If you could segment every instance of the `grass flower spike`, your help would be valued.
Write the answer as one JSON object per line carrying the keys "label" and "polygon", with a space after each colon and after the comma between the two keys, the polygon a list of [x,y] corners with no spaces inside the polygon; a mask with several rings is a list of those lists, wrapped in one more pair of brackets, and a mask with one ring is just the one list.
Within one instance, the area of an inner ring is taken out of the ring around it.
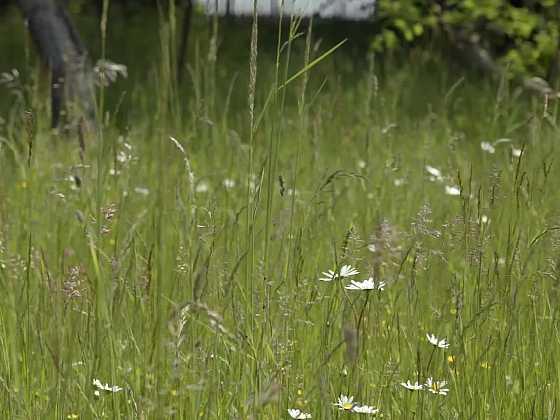
{"label": "grass flower spike", "polygon": [[433,394],[446,396],[450,389],[446,388],[447,382],[445,381],[435,381],[430,377],[429,377],[426,382],[425,387],[429,392],[433,393]]}
{"label": "grass flower spike", "polygon": [[345,289],[352,290],[378,290],[383,291],[386,284],[385,282],[378,282],[376,285],[372,277],[371,277],[361,282],[353,281],[349,285],[345,286]]}
{"label": "grass flower spike", "polygon": [[413,391],[418,391],[423,389],[424,388],[423,385],[416,382],[414,384],[409,380],[408,379],[406,383],[404,382],[400,384],[402,386],[408,390]]}
{"label": "grass flower spike", "polygon": [[288,412],[291,418],[296,419],[308,419],[312,418],[312,415],[309,413],[305,413],[303,412],[299,409],[288,409]]}
{"label": "grass flower spike", "polygon": [[449,343],[444,339],[440,339],[433,334],[426,334],[426,336],[429,342],[434,346],[438,348],[446,349],[449,347]]}

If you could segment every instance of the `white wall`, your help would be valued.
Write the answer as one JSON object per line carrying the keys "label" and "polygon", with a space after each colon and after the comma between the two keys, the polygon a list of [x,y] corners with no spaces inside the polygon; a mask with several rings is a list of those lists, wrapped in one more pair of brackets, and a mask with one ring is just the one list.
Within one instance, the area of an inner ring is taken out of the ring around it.
{"label": "white wall", "polygon": [[[291,15],[308,16],[315,15],[324,18],[333,18],[353,20],[365,20],[370,18],[373,14],[375,4],[375,0],[285,0],[282,6],[282,0],[257,0],[257,11],[259,15],[266,16],[278,16],[282,7],[285,15]],[[228,13],[235,15],[252,15],[253,11],[253,0],[195,0],[196,3],[204,7],[208,14],[212,14],[216,12],[221,15]]]}

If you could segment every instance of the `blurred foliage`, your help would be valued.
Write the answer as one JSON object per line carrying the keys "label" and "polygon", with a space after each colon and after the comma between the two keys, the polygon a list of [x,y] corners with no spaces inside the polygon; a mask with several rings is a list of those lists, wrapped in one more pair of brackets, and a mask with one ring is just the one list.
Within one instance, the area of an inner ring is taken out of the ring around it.
{"label": "blurred foliage", "polygon": [[418,42],[432,36],[443,36],[451,42],[461,39],[480,46],[490,52],[503,67],[507,68],[511,76],[538,75],[552,78],[557,66],[560,31],[560,3],[556,0],[443,0],[430,2],[411,0],[378,0],[377,17],[381,31],[373,40],[373,48],[377,51],[386,51]]}
{"label": "blurred foliage", "polygon": [[[432,40],[437,41],[444,40],[454,47],[459,43],[473,45],[488,51],[501,67],[506,69],[511,77],[539,76],[551,80],[557,79],[560,72],[560,0],[377,0],[375,25],[369,25],[369,30],[358,24],[344,26],[346,30],[352,26],[357,28],[355,32],[347,35],[355,44],[370,43],[376,52],[388,52]],[[112,15],[115,4],[119,10],[118,19],[125,19],[127,28],[136,16],[145,14],[157,8],[161,12],[169,0],[110,0]],[[66,0],[66,5],[73,16],[92,19],[99,18],[103,0]],[[330,28],[339,37],[340,22],[333,23],[327,21],[320,25],[323,35],[328,34]],[[0,13],[4,21],[0,26],[0,35],[5,24],[5,5],[15,5],[15,0],[0,0]],[[458,52],[466,61],[472,58],[463,51]],[[179,11],[185,0],[175,0]],[[372,35],[372,26],[377,33]],[[198,15],[202,14],[198,7]]]}

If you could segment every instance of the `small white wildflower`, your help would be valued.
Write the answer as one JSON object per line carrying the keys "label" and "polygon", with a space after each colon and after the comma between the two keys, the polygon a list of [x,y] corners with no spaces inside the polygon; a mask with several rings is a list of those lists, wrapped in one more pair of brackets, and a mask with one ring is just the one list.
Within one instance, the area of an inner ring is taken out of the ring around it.
{"label": "small white wildflower", "polygon": [[115,393],[120,391],[124,388],[122,388],[116,385],[111,386],[107,384],[103,384],[99,379],[93,379],[92,383],[93,383],[94,388],[95,387],[99,390]]}
{"label": "small white wildflower", "polygon": [[236,184],[235,180],[228,178],[227,178],[223,180],[223,186],[227,189],[231,189],[235,187],[236,185]]}
{"label": "small white wildflower", "polygon": [[484,215],[482,215],[481,218],[481,222],[482,224],[486,224],[490,221],[489,220],[488,216]]}
{"label": "small white wildflower", "polygon": [[447,186],[446,184],[445,188],[445,192],[447,195],[456,196],[460,195],[461,190],[458,187],[454,186]]}
{"label": "small white wildflower", "polygon": [[363,169],[366,167],[366,162],[363,160],[358,160],[357,164],[358,168]]}
{"label": "small white wildflower", "polygon": [[116,156],[117,161],[118,161],[121,163],[125,163],[131,160],[131,155],[129,155],[122,151],[119,151]]}
{"label": "small white wildflower", "polygon": [[402,178],[396,178],[398,179],[394,179],[393,183],[395,187],[399,187],[405,184],[405,180]]}
{"label": "small white wildflower", "polygon": [[355,413],[364,414],[377,414],[380,410],[372,406],[364,405],[362,406],[358,405],[354,405],[354,406],[351,411]]}
{"label": "small white wildflower", "polygon": [[438,169],[429,165],[426,165],[425,168],[426,171],[431,175],[430,180],[433,181],[442,181],[443,179],[441,171]]}
{"label": "small white wildflower", "polygon": [[144,187],[137,187],[133,190],[137,193],[145,196],[149,195],[149,189]]}
{"label": "small white wildflower", "polygon": [[201,181],[196,185],[195,190],[195,192],[198,193],[204,193],[208,191],[209,190],[209,186],[207,182],[205,181]]}
{"label": "small white wildflower", "polygon": [[367,248],[370,252],[374,253],[378,250],[377,249],[376,245],[372,243],[367,246]]}
{"label": "small white wildflower", "polygon": [[341,277],[349,277],[360,273],[358,271],[350,265],[343,265],[341,269],[340,268],[340,273],[338,273],[332,270],[328,270],[327,272],[322,272],[323,277],[318,280],[329,282],[336,278]]}
{"label": "small white wildflower", "polygon": [[481,142],[480,145],[482,150],[491,154],[494,154],[495,152],[495,148],[491,143],[487,142]]}
{"label": "small white wildflower", "polygon": [[445,381],[435,381],[430,377],[429,377],[426,382],[425,387],[428,391],[434,394],[438,395],[442,395],[446,396],[450,389],[446,388],[447,382]]}
{"label": "small white wildflower", "polygon": [[351,281],[351,284],[345,286],[345,289],[350,290],[378,290],[383,291],[386,283],[382,281],[375,284],[375,280],[371,277],[361,282]]}
{"label": "small white wildflower", "polygon": [[449,347],[449,343],[444,339],[440,339],[433,334],[426,334],[426,336],[429,342],[434,346],[439,348],[446,349]]}
{"label": "small white wildflower", "polygon": [[349,396],[349,397],[343,394],[341,394],[338,399],[339,400],[335,403],[333,404],[338,407],[339,407],[340,410],[348,411],[352,411],[353,408],[355,404],[353,401],[353,396]]}
{"label": "small white wildflower", "polygon": [[414,391],[422,390],[423,389],[423,385],[418,383],[417,380],[414,384],[409,381],[411,380],[407,380],[407,382],[404,382],[400,383],[400,385],[409,390]]}
{"label": "small white wildflower", "polygon": [[522,153],[522,150],[520,149],[518,149],[514,147],[512,149],[512,155],[515,157],[520,157]]}
{"label": "small white wildflower", "polygon": [[299,409],[288,409],[288,412],[291,418],[296,419],[308,419],[312,418],[312,415],[309,413],[305,413]]}

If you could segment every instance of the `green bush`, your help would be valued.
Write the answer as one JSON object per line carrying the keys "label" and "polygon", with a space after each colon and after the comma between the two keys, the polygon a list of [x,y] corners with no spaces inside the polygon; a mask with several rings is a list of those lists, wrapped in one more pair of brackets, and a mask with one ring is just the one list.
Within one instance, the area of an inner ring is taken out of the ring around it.
{"label": "green bush", "polygon": [[509,0],[444,0],[436,2],[424,2],[412,0],[378,0],[377,18],[381,33],[373,39],[373,48],[377,51],[385,51],[417,42],[429,36],[440,36],[451,42],[462,40],[486,50],[496,59],[497,63],[508,69],[511,76],[536,75],[543,77],[551,77],[558,55],[560,16],[560,6],[556,0]]}

